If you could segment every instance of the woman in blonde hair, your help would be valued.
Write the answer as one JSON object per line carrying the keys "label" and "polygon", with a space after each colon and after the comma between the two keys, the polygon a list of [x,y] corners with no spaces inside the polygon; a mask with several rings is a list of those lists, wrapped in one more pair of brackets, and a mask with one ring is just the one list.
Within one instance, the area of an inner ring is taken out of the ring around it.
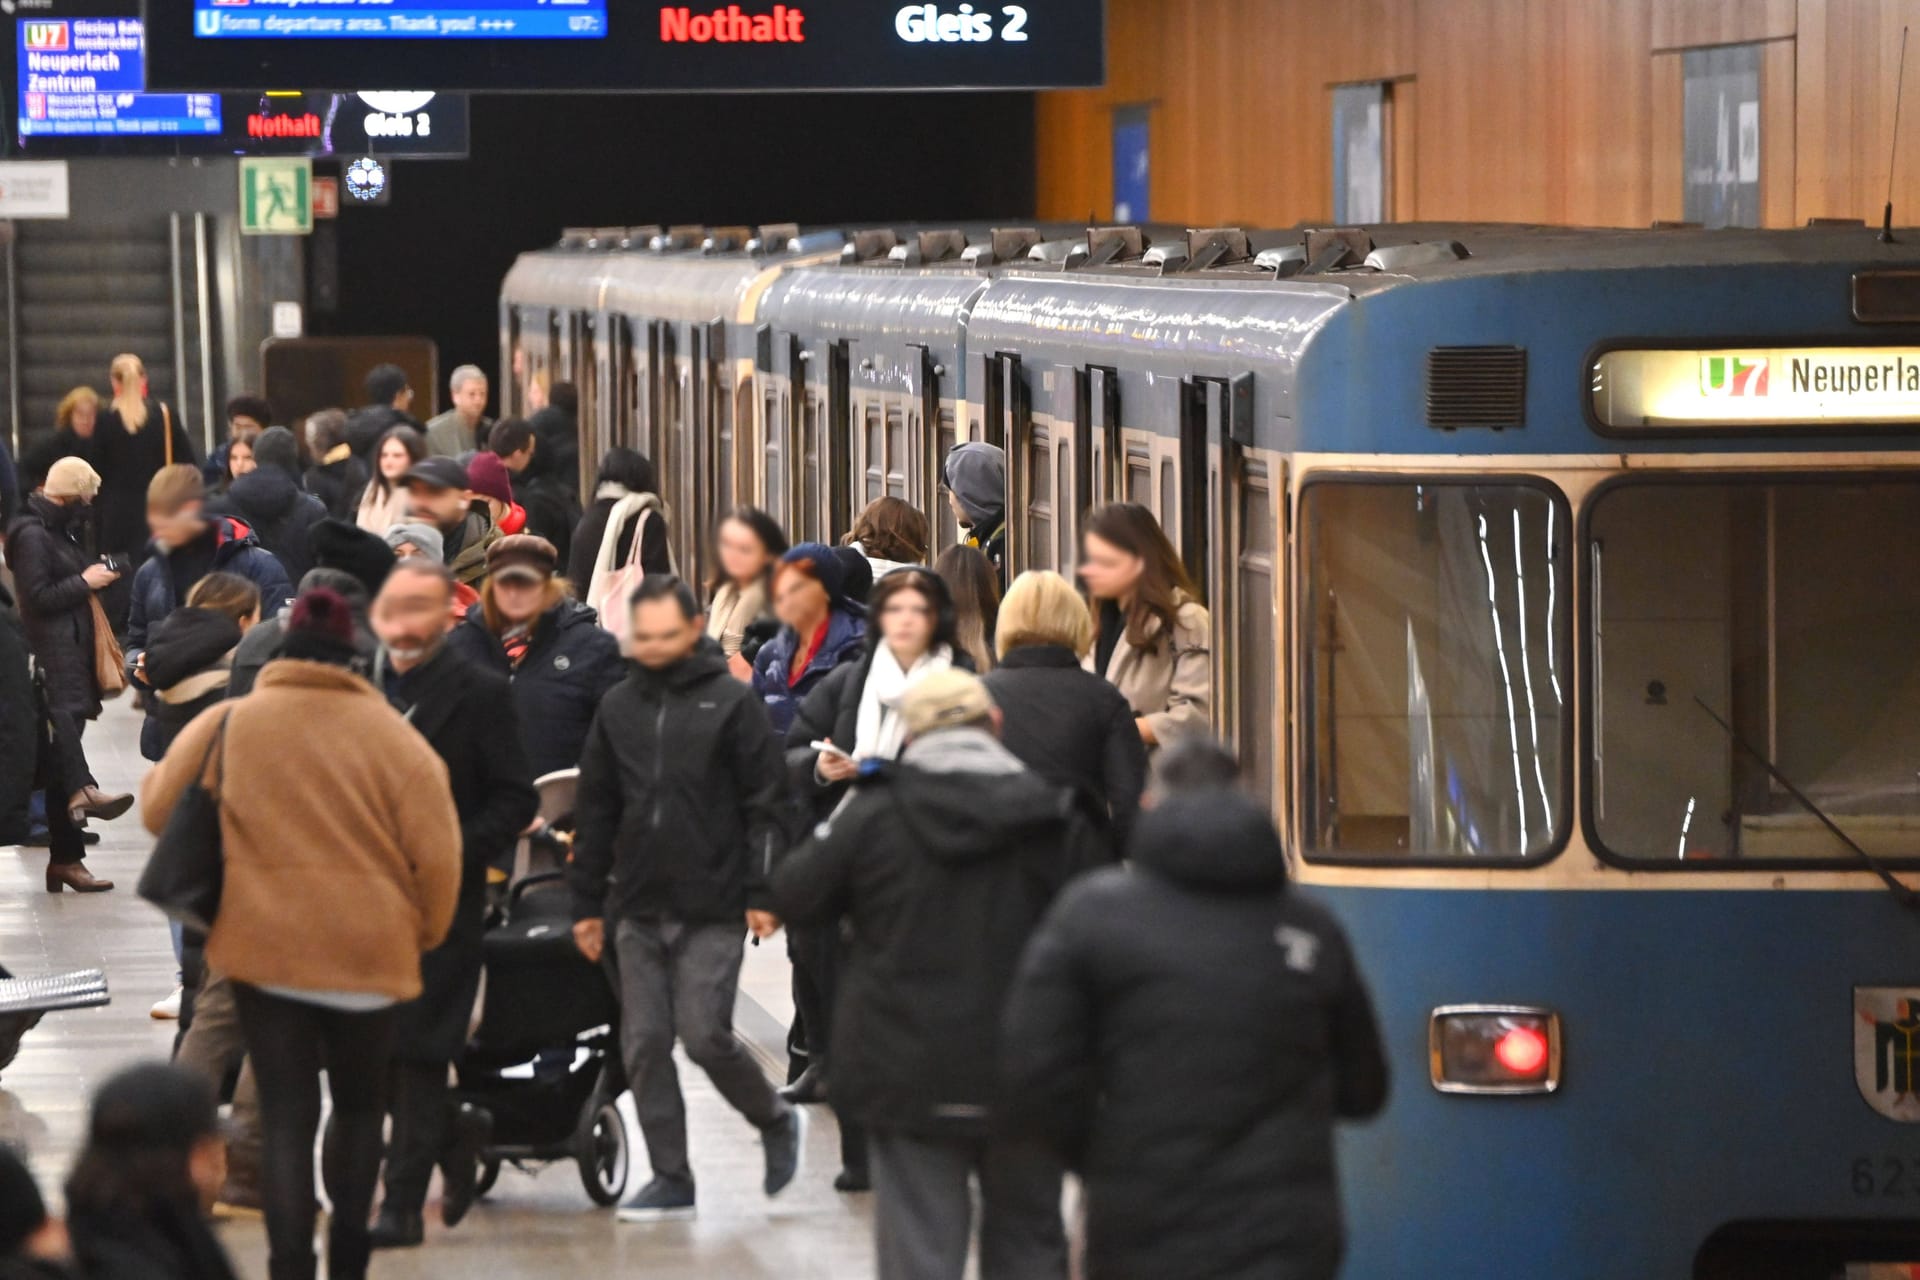
{"label": "woman in blonde hair", "polygon": [[1022,762],[1053,784],[1074,788],[1087,802],[1090,813],[1108,821],[1116,854],[1123,852],[1147,779],[1147,753],[1128,699],[1113,684],[1081,666],[1095,639],[1088,606],[1068,580],[1056,573],[1028,571],[1015,579],[999,607],[996,638],[1001,664],[983,679],[1004,716],[1002,743]]}
{"label": "woman in blonde hair", "polygon": [[96,465],[95,439],[101,400],[91,387],[77,386],[60,399],[56,412],[55,430],[28,448],[21,458],[21,489],[23,494],[31,492],[42,484],[54,462],[65,457],[77,457],[91,465]]}
{"label": "woman in blonde hair", "polygon": [[[148,396],[147,372],[138,355],[124,353],[115,357],[110,365],[111,400],[100,416],[95,443],[102,482],[98,500],[96,536],[99,552],[122,557],[127,566],[140,564],[147,541],[146,500],[149,483],[163,467],[172,464],[198,464],[183,424],[171,407]],[[125,590],[103,593],[102,601],[117,629],[124,626],[129,601]]]}

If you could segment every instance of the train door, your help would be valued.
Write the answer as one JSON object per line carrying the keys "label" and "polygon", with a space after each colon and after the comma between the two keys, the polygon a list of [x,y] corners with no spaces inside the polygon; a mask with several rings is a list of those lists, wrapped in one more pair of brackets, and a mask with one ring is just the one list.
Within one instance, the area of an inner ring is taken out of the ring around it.
{"label": "train door", "polygon": [[1125,492],[1121,476],[1125,450],[1119,424],[1119,381],[1117,370],[1090,365],[1077,373],[1074,444],[1079,463],[1074,476],[1074,508],[1082,514],[1098,505],[1120,500]]}
{"label": "train door", "polygon": [[[1003,509],[1007,514],[1007,539],[1006,562],[1008,578],[1033,565],[1030,548],[1033,532],[1039,530],[1051,541],[1053,516],[1050,502],[1037,513],[1029,511],[1024,487],[1017,478],[1032,465],[1028,453],[1031,413],[1031,396],[1019,354],[996,353],[985,360],[986,381],[983,395],[984,411],[982,424],[984,441],[1002,449],[1008,458],[1007,492]],[[1049,466],[1046,489],[1051,490],[1051,470]]]}
{"label": "train door", "polygon": [[822,460],[826,503],[818,540],[831,543],[851,527],[855,456],[853,444],[855,426],[852,409],[851,354],[849,341],[843,339],[829,343],[826,426],[819,443]]}
{"label": "train door", "polygon": [[915,499],[929,517],[934,542],[930,550],[933,555],[958,541],[957,522],[941,489],[942,468],[947,455],[957,442],[954,414],[942,404],[940,382],[944,369],[929,346],[919,346],[917,392],[912,408],[910,452],[916,459],[918,493]]}
{"label": "train door", "polygon": [[790,335],[777,334],[770,326],[761,326],[758,337],[759,384],[762,397],[762,476],[761,505],[783,529],[799,529],[793,465],[800,430],[796,408],[803,396],[802,370],[798,341]]}
{"label": "train door", "polygon": [[1052,412],[1033,411],[1031,391],[1005,398],[1017,408],[1008,421],[1009,457],[1013,460],[1014,518],[1021,568],[1056,570],[1071,574],[1075,557],[1073,543],[1077,523],[1075,445],[1078,393],[1077,380],[1062,383],[1053,371],[1041,375],[1041,392],[1053,392],[1043,401]]}
{"label": "train door", "polygon": [[1274,794],[1276,761],[1273,755],[1277,648],[1278,552],[1277,495],[1284,493],[1284,477],[1275,477],[1272,459],[1252,449],[1252,374],[1227,379],[1203,378],[1186,383],[1180,451],[1189,480],[1181,523],[1181,551],[1196,584],[1206,593],[1213,631],[1213,678],[1215,726],[1239,754],[1245,780],[1270,802]]}

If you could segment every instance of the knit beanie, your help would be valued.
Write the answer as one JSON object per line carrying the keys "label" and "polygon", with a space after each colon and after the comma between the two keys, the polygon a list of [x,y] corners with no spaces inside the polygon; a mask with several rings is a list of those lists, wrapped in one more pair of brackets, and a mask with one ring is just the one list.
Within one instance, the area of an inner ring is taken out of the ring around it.
{"label": "knit beanie", "polygon": [[296,599],[290,612],[282,645],[282,656],[349,666],[356,657],[353,620],[349,604],[341,594],[326,588],[316,588],[305,592]]}
{"label": "knit beanie", "polygon": [[423,557],[436,561],[444,561],[444,538],[437,528],[421,522],[405,521],[390,526],[385,535],[386,546],[396,551],[402,545],[412,545]]}
{"label": "knit beanie", "polygon": [[1006,500],[1006,454],[998,446],[971,440],[958,445],[947,455],[943,467],[943,479],[967,516],[970,527],[995,526],[1004,515]]}
{"label": "knit beanie", "polygon": [[395,553],[382,537],[347,521],[329,518],[316,523],[310,531],[309,540],[315,566],[344,571],[360,581],[369,597],[378,592],[395,560]]}
{"label": "knit beanie", "polygon": [[840,606],[845,604],[846,571],[845,565],[836,554],[834,548],[822,543],[802,543],[791,548],[782,558],[784,564],[805,564],[812,576],[822,585],[834,605]]}
{"label": "knit beanie", "polygon": [[475,455],[467,467],[468,487],[475,495],[492,498],[509,505],[514,504],[514,495],[510,476],[504,463],[498,455],[488,452],[483,452]]}

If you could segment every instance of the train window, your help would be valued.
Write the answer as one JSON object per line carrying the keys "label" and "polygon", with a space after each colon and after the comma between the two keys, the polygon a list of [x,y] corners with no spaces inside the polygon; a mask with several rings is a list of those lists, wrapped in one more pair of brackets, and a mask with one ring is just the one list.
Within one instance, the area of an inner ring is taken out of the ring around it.
{"label": "train window", "polygon": [[1023,548],[1025,563],[1020,567],[1030,569],[1052,569],[1054,506],[1052,499],[1054,471],[1048,430],[1036,424],[1029,431],[1026,485],[1026,527]]}
{"label": "train window", "polygon": [[1275,671],[1279,656],[1276,639],[1275,551],[1277,543],[1272,479],[1265,465],[1249,460],[1243,466],[1237,487],[1240,507],[1234,639],[1238,660],[1234,669],[1237,696],[1236,721],[1243,774],[1261,798],[1271,798],[1274,778],[1274,742]]}
{"label": "train window", "polygon": [[[941,550],[959,541],[958,524],[951,505],[943,491],[937,500],[932,503],[937,531],[938,546]],[[954,410],[943,406],[939,412],[937,431],[937,456],[940,467],[944,467],[945,459],[957,444],[957,428]]]}
{"label": "train window", "polygon": [[880,411],[877,406],[869,403],[864,412],[863,438],[864,442],[864,502],[870,502],[883,495],[885,471],[885,441]]}
{"label": "train window", "polygon": [[1310,858],[1395,860],[1541,859],[1558,847],[1569,827],[1570,649],[1566,506],[1554,490],[1541,483],[1397,480],[1310,483],[1302,495],[1303,598],[1306,846]]}
{"label": "train window", "polygon": [[800,527],[803,537],[815,541],[824,535],[823,513],[824,473],[820,422],[822,403],[819,397],[803,388],[799,391],[803,398],[801,456],[802,477]]}
{"label": "train window", "polygon": [[[1156,513],[1162,526],[1179,551],[1188,552],[1188,548],[1180,545],[1183,526],[1179,518],[1178,468],[1172,458],[1162,458],[1159,469],[1159,500]],[[1189,572],[1193,572],[1193,566],[1189,563]]]}
{"label": "train window", "polygon": [[1151,457],[1147,452],[1136,447],[1128,446],[1126,462],[1126,501],[1153,508],[1154,502]]}
{"label": "train window", "polygon": [[1798,790],[1866,851],[1888,858],[1920,858],[1920,653],[1912,642],[1920,623],[1920,559],[1898,551],[1920,542],[1920,482],[1796,476],[1789,484],[1749,478],[1696,482],[1621,483],[1603,490],[1592,505],[1587,533],[1592,605],[1589,711],[1595,846],[1622,860],[1708,868],[1856,857],[1793,792]]}
{"label": "train window", "polygon": [[907,430],[902,408],[891,405],[886,411],[885,424],[886,450],[885,490],[888,495],[905,500],[909,498],[906,471],[908,457],[906,443]]}
{"label": "train window", "polygon": [[784,526],[786,518],[786,443],[787,421],[781,408],[784,397],[769,386],[765,398],[763,424],[764,457],[763,468],[765,485],[760,504],[776,522]]}
{"label": "train window", "polygon": [[[1076,562],[1075,525],[1084,512],[1065,509],[1057,502],[1056,536],[1057,540],[1057,554],[1056,565],[1062,573],[1071,573]],[[1073,475],[1073,452],[1070,444],[1062,440],[1058,452],[1059,465],[1056,475],[1067,478]],[[1073,492],[1072,480],[1063,480],[1061,484],[1062,504],[1066,495]]]}

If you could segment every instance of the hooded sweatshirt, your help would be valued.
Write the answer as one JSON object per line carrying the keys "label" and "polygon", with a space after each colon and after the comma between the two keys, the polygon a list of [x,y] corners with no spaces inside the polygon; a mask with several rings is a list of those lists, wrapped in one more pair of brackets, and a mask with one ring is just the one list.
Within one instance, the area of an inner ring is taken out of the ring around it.
{"label": "hooded sweatshirt", "polygon": [[226,614],[195,607],[182,607],[175,610],[153,630],[146,651],[145,677],[155,696],[149,700],[141,734],[141,752],[148,760],[160,760],[181,728],[200,712],[226,698],[236,649],[243,637],[239,624]]}
{"label": "hooded sweatshirt", "polygon": [[276,426],[261,434],[255,442],[256,469],[233,481],[220,508],[243,519],[252,527],[262,547],[279,560],[291,581],[297,581],[312,566],[311,529],[329,514],[323,502],[301,490],[297,446],[290,431]]}
{"label": "hooded sweatshirt", "polygon": [[1134,866],[1088,875],[1064,893],[1028,947],[1007,1011],[1003,1085],[1011,1123],[1053,1145],[1082,1175],[1088,1190],[1088,1275],[1110,1277],[1204,1276],[1269,1280],[1332,1280],[1341,1252],[1341,1223],[1333,1153],[1333,1119],[1371,1115],[1385,1103],[1386,1067],[1371,1002],[1343,932],[1329,912],[1287,887],[1285,858],[1271,819],[1261,806],[1237,792],[1212,791],[1173,797],[1140,817],[1129,852]]}
{"label": "hooded sweatshirt", "polygon": [[870,765],[847,802],[777,869],[772,883],[779,915],[795,923],[825,926],[844,914],[852,925],[833,1033],[835,1106],[872,1127],[938,1138],[976,1138],[989,1134],[1001,1011],[1021,949],[1060,886],[1101,857],[1101,844],[1067,790],[1043,783],[982,728],[960,726],[909,742],[900,763]]}

